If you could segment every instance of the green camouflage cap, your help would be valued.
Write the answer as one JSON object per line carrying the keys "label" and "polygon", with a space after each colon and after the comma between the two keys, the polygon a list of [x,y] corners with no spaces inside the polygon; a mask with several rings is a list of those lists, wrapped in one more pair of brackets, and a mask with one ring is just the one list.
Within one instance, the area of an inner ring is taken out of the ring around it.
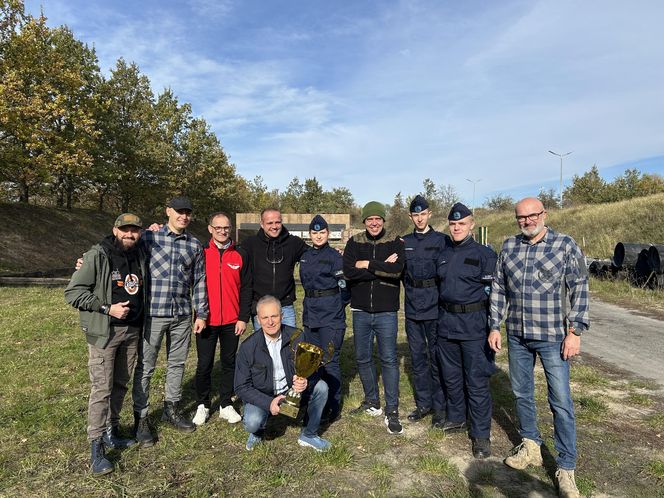
{"label": "green camouflage cap", "polygon": [[115,219],[114,227],[118,228],[125,226],[134,226],[142,228],[142,221],[138,216],[131,213],[123,213]]}

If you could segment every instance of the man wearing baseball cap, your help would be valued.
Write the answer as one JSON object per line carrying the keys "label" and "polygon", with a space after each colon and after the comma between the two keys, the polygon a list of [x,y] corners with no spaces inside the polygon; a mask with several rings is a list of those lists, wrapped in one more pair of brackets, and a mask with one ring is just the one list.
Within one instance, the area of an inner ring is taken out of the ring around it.
{"label": "man wearing baseball cap", "polygon": [[149,271],[150,284],[148,291],[145,326],[140,356],[135,375],[132,394],[134,405],[135,431],[136,437],[141,446],[150,446],[154,444],[154,437],[147,422],[149,403],[150,382],[155,369],[162,341],[166,338],[167,352],[167,364],[165,384],[165,398],[162,419],[182,432],[193,432],[196,427],[189,418],[181,414],[179,404],[181,398],[185,364],[191,342],[192,322],[192,312],[194,316],[193,331],[198,335],[205,327],[209,312],[206,284],[203,247],[199,240],[186,230],[192,219],[193,205],[187,197],[178,196],[170,200],[166,209],[168,221],[160,230],[144,232],[144,240],[150,256]]}
{"label": "man wearing baseball cap", "polygon": [[143,323],[145,304],[144,284],[147,273],[146,253],[139,243],[142,222],[138,216],[130,213],[123,213],[116,220],[111,234],[84,254],[82,265],[73,275],[65,291],[65,300],[80,311],[80,322],[88,343],[88,366],[91,383],[88,411],[88,437],[91,442],[91,472],[97,475],[106,474],[113,471],[113,465],[105,456],[105,448],[124,448],[137,443],[132,439],[121,439],[119,433],[120,412],[127,389],[127,385],[136,364],[138,343]]}
{"label": "man wearing baseball cap", "polygon": [[372,358],[374,337],[377,341],[385,396],[385,423],[390,434],[399,434],[403,432],[398,412],[399,390],[399,366],[396,352],[398,323],[397,314],[400,303],[400,279],[405,259],[404,242],[400,239],[388,240],[384,229],[385,207],[380,202],[372,201],[363,206],[362,215],[365,231],[350,238],[344,251],[343,270],[351,292],[355,352],[358,371],[364,390],[364,400],[354,412],[367,414],[374,417],[382,414],[379,396],[376,368]]}

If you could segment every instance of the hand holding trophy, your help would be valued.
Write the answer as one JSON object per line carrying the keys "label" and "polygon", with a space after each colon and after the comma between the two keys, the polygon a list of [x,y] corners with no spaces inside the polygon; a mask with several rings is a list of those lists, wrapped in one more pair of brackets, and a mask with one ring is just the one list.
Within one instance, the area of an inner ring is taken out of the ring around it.
{"label": "hand holding trophy", "polygon": [[[328,355],[327,361],[323,361],[325,351],[318,346],[307,342],[300,341],[294,349],[292,344],[303,331],[299,330],[291,335],[291,348],[293,356],[295,375],[302,378],[307,378],[317,371],[319,367],[324,365],[330,361],[334,353],[334,345],[330,342],[327,349]],[[280,406],[280,413],[295,419],[300,409],[301,393],[296,392],[292,386]]]}

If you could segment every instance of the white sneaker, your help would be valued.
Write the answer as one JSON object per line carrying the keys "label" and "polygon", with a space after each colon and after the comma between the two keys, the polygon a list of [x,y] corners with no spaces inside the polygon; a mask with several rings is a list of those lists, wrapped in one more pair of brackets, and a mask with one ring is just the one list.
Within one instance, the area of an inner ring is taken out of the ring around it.
{"label": "white sneaker", "polygon": [[232,424],[237,423],[241,421],[241,417],[236,411],[232,405],[229,405],[225,407],[220,407],[220,411],[219,415],[221,419],[225,419]]}
{"label": "white sneaker", "polygon": [[192,420],[193,424],[200,426],[204,424],[208,420],[209,416],[210,409],[206,408],[204,404],[199,404],[195,415]]}

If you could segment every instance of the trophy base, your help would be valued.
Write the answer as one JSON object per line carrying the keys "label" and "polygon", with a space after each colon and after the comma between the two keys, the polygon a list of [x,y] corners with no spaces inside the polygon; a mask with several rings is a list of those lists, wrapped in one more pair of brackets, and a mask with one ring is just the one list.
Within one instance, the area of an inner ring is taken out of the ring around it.
{"label": "trophy base", "polygon": [[280,404],[280,411],[279,413],[287,416],[294,419],[297,418],[299,411],[299,406],[290,403],[285,401]]}

